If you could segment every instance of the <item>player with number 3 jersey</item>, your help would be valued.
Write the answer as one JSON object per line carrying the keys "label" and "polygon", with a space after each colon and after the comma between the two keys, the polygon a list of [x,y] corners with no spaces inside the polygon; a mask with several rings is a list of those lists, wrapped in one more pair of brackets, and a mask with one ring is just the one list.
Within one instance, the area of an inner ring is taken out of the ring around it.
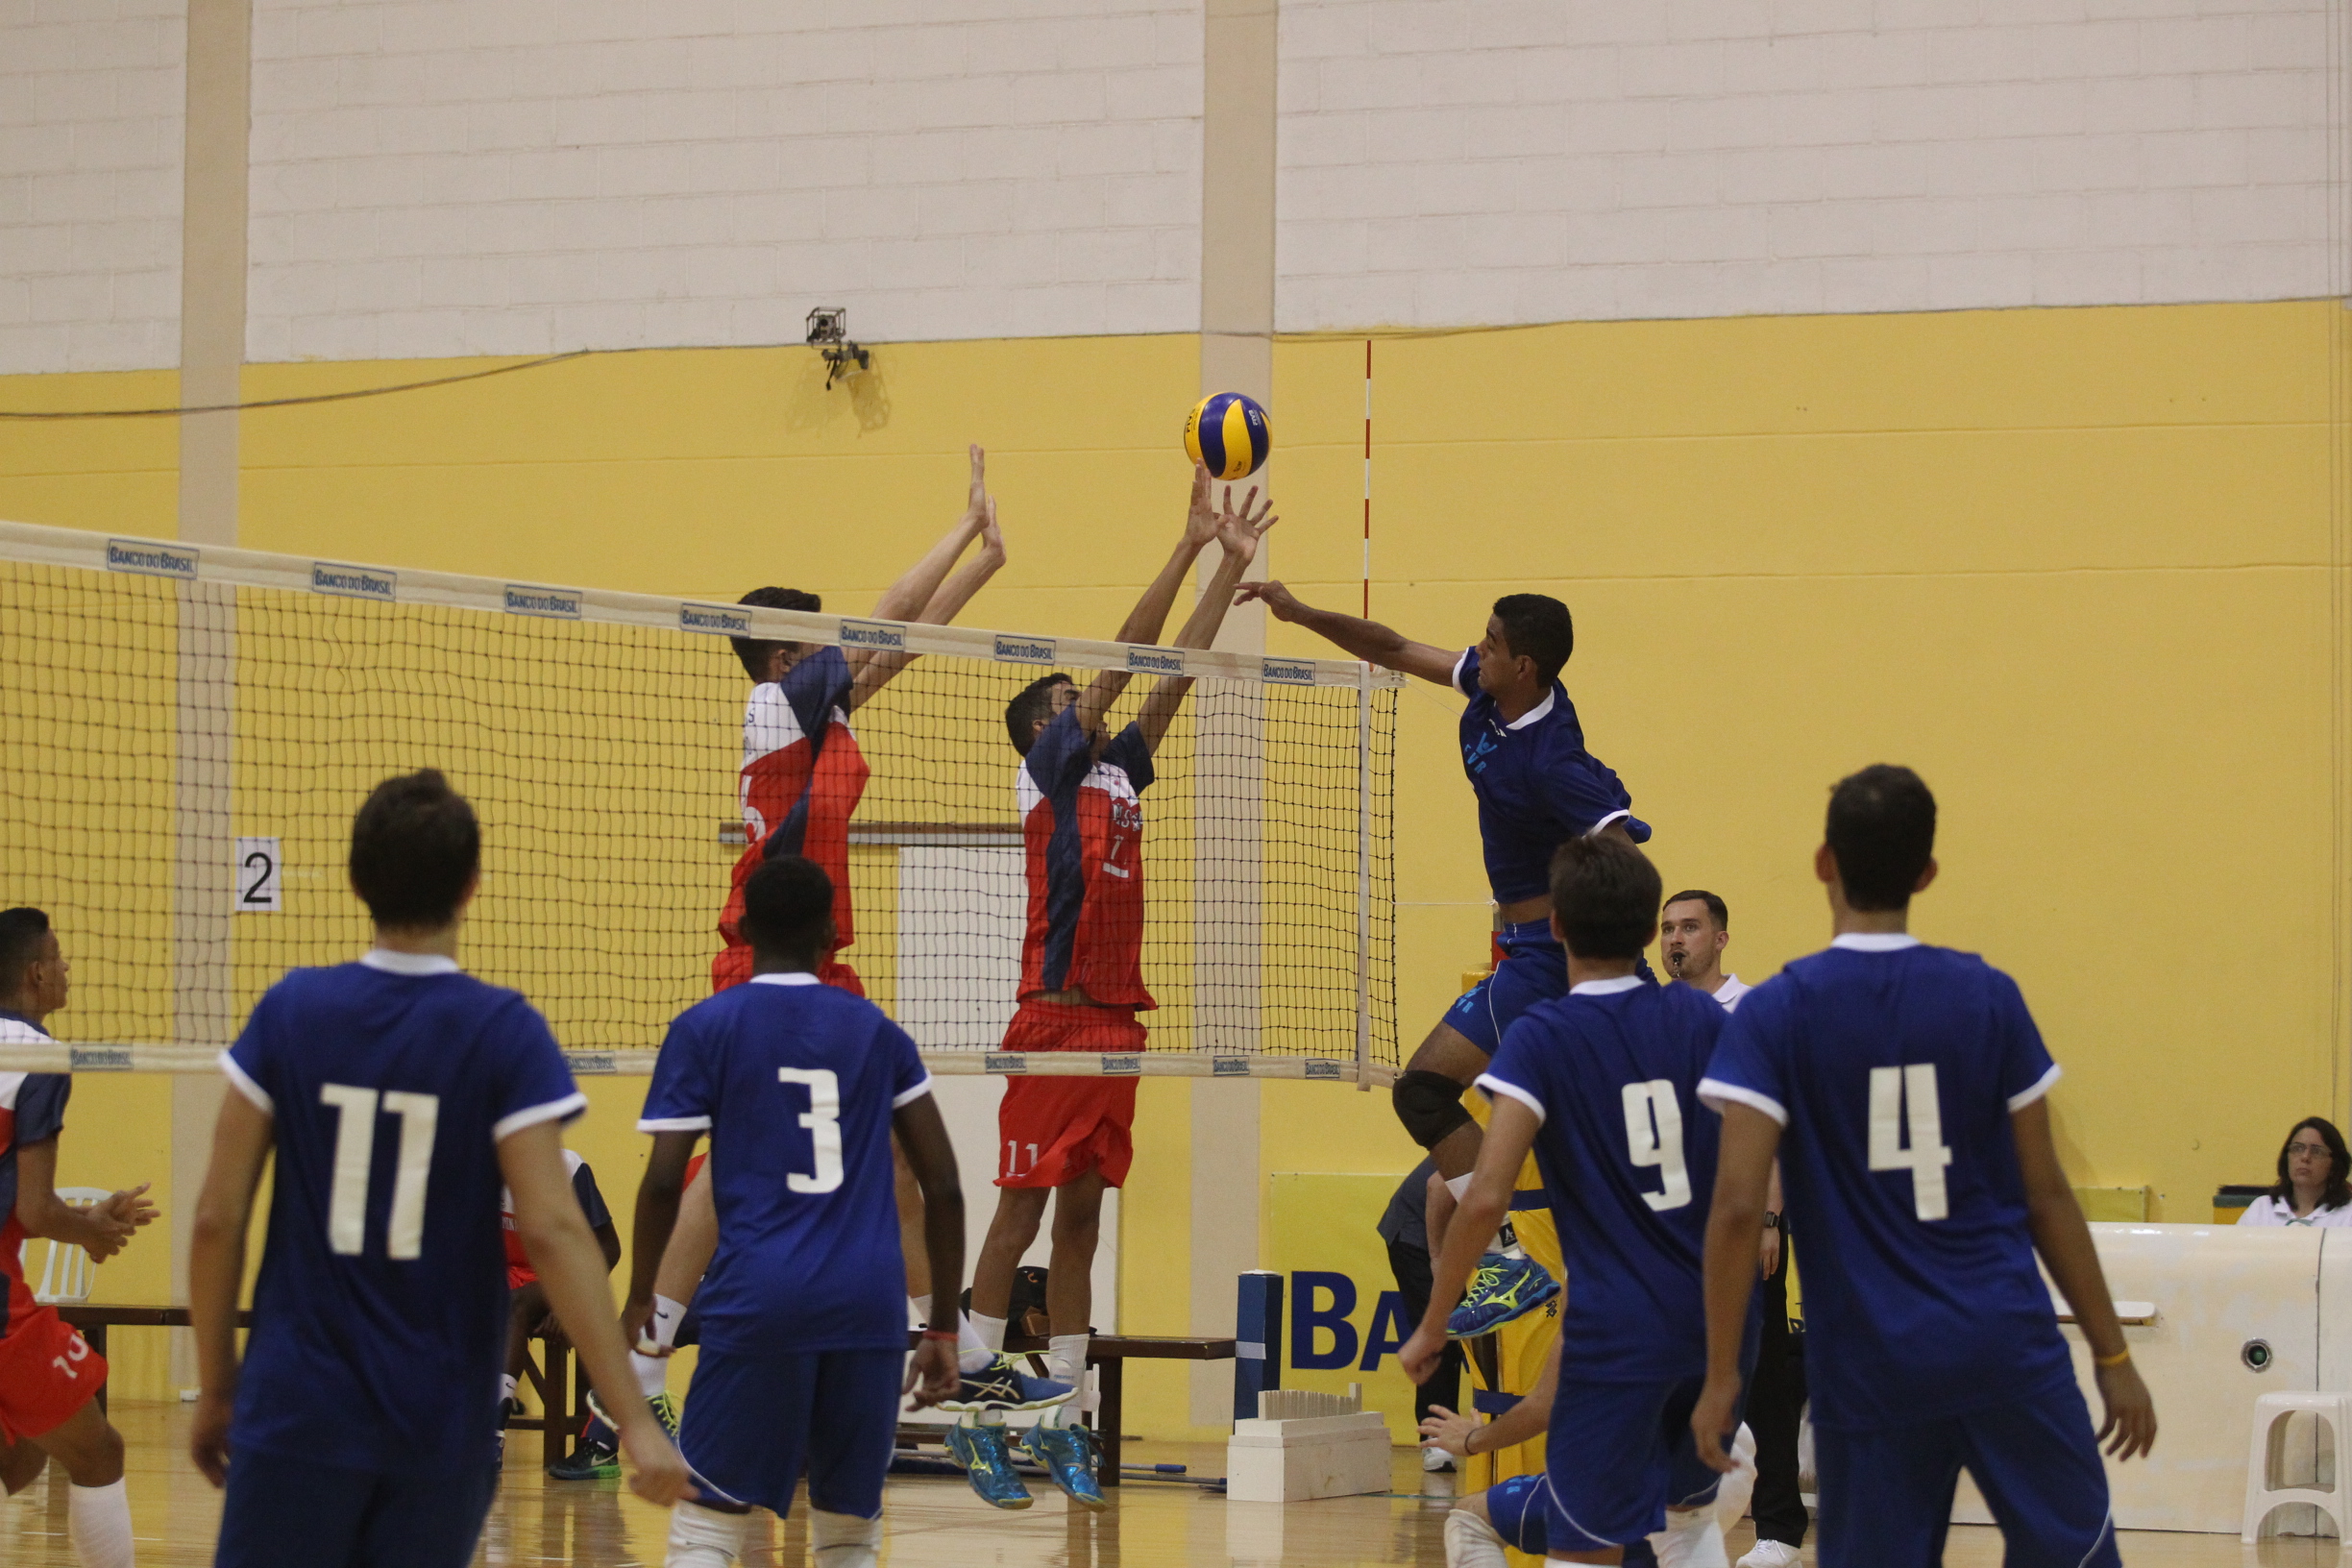
{"label": "player with number 3 jersey", "polygon": [[[1726,1029],[1701,1092],[1725,1115],[1720,1184],[1707,1243],[1710,1378],[1693,1427],[1716,1463],[1740,1379],[1730,1348],[1756,1276],[1754,1228],[1776,1153],[1793,1227],[1806,1238],[1807,1359],[1821,1488],[1820,1557],[1825,1568],[1922,1568],[1940,1561],[1959,1469],[1972,1472],[2002,1530],[2012,1568],[2095,1568],[2119,1561],[2098,1442],[2112,1431],[2119,1458],[2144,1451],[2154,1437],[2154,1411],[2130,1360],[2084,1220],[2055,1153],[2046,1097],[2059,1076],[2014,981],[1974,955],[1924,944],[1906,933],[1908,900],[1933,879],[1934,797],[1911,770],[1876,766],[1837,785],[1815,871],[1827,886],[1837,933],[1829,950],[1798,961],[1747,996]],[[2035,1255],[2073,1307],[2094,1354],[2108,1423],[2095,1437]]]}
{"label": "player with number 3 jersey", "polygon": [[[508,1302],[501,1188],[511,1188],[516,1228],[551,1305],[605,1399],[633,1416],[622,1439],[639,1464],[638,1490],[666,1504],[685,1483],[682,1463],[635,1393],[605,1282],[605,1265],[574,1193],[559,1129],[586,1107],[546,1023],[522,996],[465,975],[454,959],[458,923],[478,882],[479,838],[473,811],[436,772],[387,780],[371,795],[354,825],[350,875],[377,923],[377,943],[355,964],[291,971],[265,994],[221,1065],[230,1080],[194,1232],[190,1295],[204,1384],[192,1441],[199,1467],[227,1489],[216,1562],[226,1568],[400,1562],[404,1568],[454,1568],[471,1560],[495,1482],[494,1449]],[[233,1332],[247,1222],[262,1166],[275,1150],[274,1192],[249,1341],[240,1364]]]}

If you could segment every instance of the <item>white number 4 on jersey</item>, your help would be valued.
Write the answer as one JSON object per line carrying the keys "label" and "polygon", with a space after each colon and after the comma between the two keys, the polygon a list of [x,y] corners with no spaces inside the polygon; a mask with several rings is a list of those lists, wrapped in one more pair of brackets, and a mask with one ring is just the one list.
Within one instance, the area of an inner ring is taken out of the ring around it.
{"label": "white number 4 on jersey", "polygon": [[1871,1171],[1909,1170],[1912,1174],[1916,1215],[1922,1221],[1945,1220],[1949,1214],[1945,1168],[1953,1157],[1942,1140],[1936,1067],[1932,1063],[1899,1066],[1875,1067],[1871,1070],[1868,1159]]}

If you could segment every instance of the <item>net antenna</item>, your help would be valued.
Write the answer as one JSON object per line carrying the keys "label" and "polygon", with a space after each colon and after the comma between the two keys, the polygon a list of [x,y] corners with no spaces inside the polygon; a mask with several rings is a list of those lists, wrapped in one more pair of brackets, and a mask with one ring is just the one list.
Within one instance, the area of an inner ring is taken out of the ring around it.
{"label": "net antenna", "polygon": [[[855,939],[839,956],[918,1041],[933,1072],[1291,1077],[1385,1085],[1397,1072],[1392,827],[1396,674],[1351,661],[1262,656],[898,623],[488,578],[0,523],[0,676],[29,718],[0,739],[6,900],[48,909],[76,966],[73,1006],[55,1019],[71,1043],[0,1049],[0,1069],[206,1072],[262,992],[291,967],[345,963],[366,948],[370,929],[343,871],[352,813],[383,776],[436,766],[472,800],[484,827],[483,883],[463,935],[469,970],[522,992],[547,1015],[579,1073],[647,1073],[670,1018],[706,994],[731,870],[748,837],[738,785],[748,682],[726,639],[738,636],[903,653],[914,661],[853,716],[866,778],[845,846]],[[1032,859],[1004,710],[1015,693],[1052,671],[1130,671],[1115,732],[1164,674],[1194,679],[1142,796],[1147,1050],[1022,1055],[999,1048],[1020,991]],[[1231,962],[1215,933],[1247,926],[1247,961]]]}

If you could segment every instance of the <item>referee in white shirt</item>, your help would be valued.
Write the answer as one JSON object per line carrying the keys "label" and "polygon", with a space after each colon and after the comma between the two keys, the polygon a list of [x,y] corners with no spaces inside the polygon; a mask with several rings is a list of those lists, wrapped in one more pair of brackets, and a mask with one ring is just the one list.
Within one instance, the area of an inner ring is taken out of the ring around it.
{"label": "referee in white shirt", "polygon": [[1727,1012],[1735,1011],[1740,998],[1751,989],[1736,976],[1724,974],[1720,958],[1727,943],[1727,906],[1716,893],[1689,889],[1668,898],[1662,913],[1662,954],[1671,977],[1714,996]]}
{"label": "referee in white shirt", "polygon": [[2325,1118],[2311,1116],[2296,1124],[2288,1136],[2277,1161],[2278,1185],[2246,1209],[2237,1223],[2246,1226],[2352,1228],[2352,1188],[2346,1182],[2352,1175],[2352,1155],[2341,1133]]}

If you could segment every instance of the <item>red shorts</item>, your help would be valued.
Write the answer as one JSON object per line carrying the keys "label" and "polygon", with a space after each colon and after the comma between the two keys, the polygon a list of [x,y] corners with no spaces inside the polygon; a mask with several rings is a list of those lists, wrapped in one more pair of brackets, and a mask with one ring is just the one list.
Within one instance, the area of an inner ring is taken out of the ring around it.
{"label": "red shorts", "polygon": [[[753,955],[748,944],[729,943],[714,959],[712,965],[712,989],[714,993],[747,982],[753,974]],[[821,982],[862,997],[866,994],[853,968],[828,954],[817,972]]]}
{"label": "red shorts", "polygon": [[[1108,1187],[1121,1187],[1132,1163],[1136,1081],[1133,1077],[1053,1076],[1010,1076],[1000,1107],[998,1187],[1054,1188],[1097,1171]],[[1127,1010],[1032,1001],[1022,1001],[1007,1031],[1002,1050],[1019,1053],[1068,1051],[1129,1053],[1146,1048],[1146,1027]]]}
{"label": "red shorts", "polygon": [[94,1396],[108,1377],[108,1365],[76,1330],[63,1322],[54,1307],[37,1303],[21,1279],[12,1281],[9,1294],[9,1328],[0,1341],[0,1438],[11,1444],[46,1433],[62,1424]]}
{"label": "red shorts", "polygon": [[517,1290],[538,1282],[536,1271],[527,1263],[520,1264],[509,1262],[506,1268],[506,1279],[510,1291]]}

